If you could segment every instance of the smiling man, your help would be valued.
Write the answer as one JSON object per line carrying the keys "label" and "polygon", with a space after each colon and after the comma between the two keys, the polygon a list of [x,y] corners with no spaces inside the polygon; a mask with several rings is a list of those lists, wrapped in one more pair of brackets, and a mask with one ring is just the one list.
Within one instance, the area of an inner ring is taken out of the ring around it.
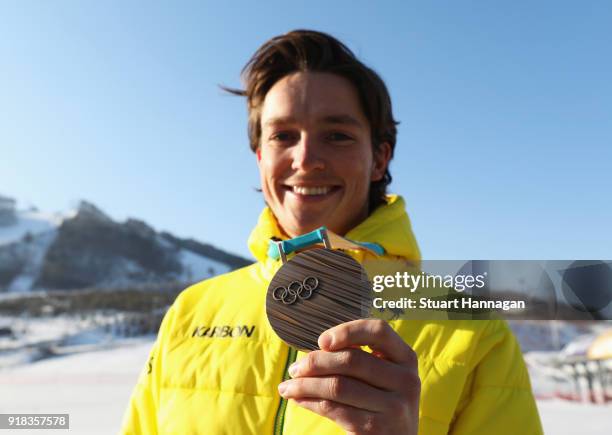
{"label": "smiling man", "polygon": [[383,180],[391,154],[391,145],[385,142],[378,144],[374,153],[370,124],[362,110],[357,91],[350,81],[338,75],[325,72],[311,72],[307,70],[288,75],[276,82],[266,94],[261,110],[261,142],[256,149],[263,193],[266,201],[287,235],[295,237],[325,225],[333,232],[344,234],[367,218],[369,210],[370,183]]}
{"label": "smiling man", "polygon": [[388,167],[396,144],[396,126],[387,89],[378,75],[359,61],[347,47],[329,35],[312,31],[294,31],[266,42],[254,55],[244,70],[245,90],[233,92],[246,96],[249,113],[249,138],[260,172],[265,207],[248,243],[258,262],[245,268],[198,283],[181,293],[164,318],[159,335],[132,396],[123,425],[122,433],[285,434],[366,434],[541,434],[541,427],[520,349],[504,321],[392,321],[365,319],[338,325],[319,336],[319,350],[306,354],[289,349],[272,330],[264,313],[267,286],[282,262],[267,255],[271,241],[296,237],[322,226],[355,242],[378,244],[384,251],[383,255],[357,249],[345,251],[360,262],[370,259],[419,262],[420,255],[401,196],[385,194],[391,179]]}

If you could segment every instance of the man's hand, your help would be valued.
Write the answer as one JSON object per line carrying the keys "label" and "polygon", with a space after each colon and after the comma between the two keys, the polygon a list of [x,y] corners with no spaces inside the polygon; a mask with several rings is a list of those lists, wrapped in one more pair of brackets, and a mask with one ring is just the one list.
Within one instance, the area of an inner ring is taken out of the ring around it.
{"label": "man's hand", "polygon": [[[319,346],[322,350],[311,352],[288,369],[292,379],[279,384],[279,393],[285,398],[294,400],[296,404],[334,421],[350,434],[417,434],[420,390],[416,354],[387,323],[381,320],[367,319],[344,323],[325,331],[319,338]],[[369,353],[358,348],[365,344],[375,352]]]}

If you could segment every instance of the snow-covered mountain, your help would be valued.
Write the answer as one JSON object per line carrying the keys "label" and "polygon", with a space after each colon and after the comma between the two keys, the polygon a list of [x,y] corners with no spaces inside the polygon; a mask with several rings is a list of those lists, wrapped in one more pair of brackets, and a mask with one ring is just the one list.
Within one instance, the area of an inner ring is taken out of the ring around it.
{"label": "snow-covered mountain", "polygon": [[248,260],[194,240],[178,238],[167,232],[157,232],[143,221],[129,218],[126,222],[116,222],[93,204],[84,201],[74,210],[61,214],[44,213],[32,208],[23,211],[16,208],[16,202],[10,198],[0,196],[0,292],[22,292],[34,290],[79,289],[91,287],[110,288],[176,281],[183,282],[193,282],[249,264]]}

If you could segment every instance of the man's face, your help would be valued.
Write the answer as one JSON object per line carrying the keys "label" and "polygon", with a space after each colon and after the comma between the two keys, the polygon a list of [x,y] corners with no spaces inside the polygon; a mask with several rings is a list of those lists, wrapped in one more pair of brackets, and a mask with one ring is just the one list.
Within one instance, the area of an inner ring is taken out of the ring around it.
{"label": "man's face", "polygon": [[311,231],[324,225],[338,234],[344,234],[367,217],[369,188],[371,181],[380,180],[384,174],[390,157],[390,147],[385,143],[374,156],[371,140],[370,125],[361,108],[357,91],[347,79],[330,73],[300,72],[286,76],[274,84],[264,99],[261,116],[262,133],[260,146],[257,152],[261,183],[265,199],[285,233],[292,237]]}

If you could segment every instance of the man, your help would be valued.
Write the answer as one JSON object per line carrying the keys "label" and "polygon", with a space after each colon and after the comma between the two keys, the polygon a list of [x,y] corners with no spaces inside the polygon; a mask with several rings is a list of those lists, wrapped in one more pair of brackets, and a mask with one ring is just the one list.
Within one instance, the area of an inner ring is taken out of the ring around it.
{"label": "man", "polygon": [[[267,255],[270,239],[289,239],[323,226],[354,241],[377,243],[385,249],[384,258],[418,261],[420,256],[401,197],[384,193],[391,178],[388,167],[396,142],[396,129],[387,88],[377,74],[357,60],[343,44],[327,34],[310,31],[295,31],[269,40],[257,51],[244,70],[246,91],[235,91],[248,98],[250,146],[255,153],[261,177],[261,188],[267,204],[248,242],[257,264],[197,284],[181,293],[165,317],[149,361],[138,382],[124,420],[123,433],[200,433],[204,434],[281,433],[471,434],[542,433],[520,348],[503,321],[384,321],[369,319],[342,324],[323,333],[318,340],[321,350],[297,355],[277,337],[265,319],[265,292],[280,263]],[[376,254],[356,250],[346,251],[361,262]],[[368,353],[359,346],[368,346],[374,352]]]}

